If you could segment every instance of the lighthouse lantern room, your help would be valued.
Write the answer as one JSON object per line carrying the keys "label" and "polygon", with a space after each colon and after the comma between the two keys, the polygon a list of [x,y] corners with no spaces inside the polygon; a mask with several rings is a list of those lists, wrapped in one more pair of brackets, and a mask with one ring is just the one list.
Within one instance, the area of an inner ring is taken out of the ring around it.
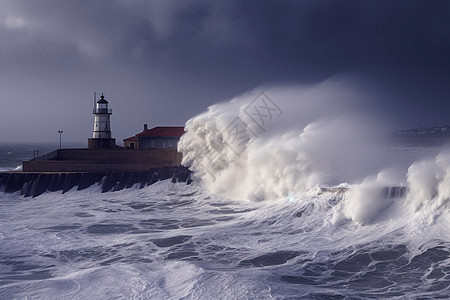
{"label": "lighthouse lantern room", "polygon": [[110,114],[112,114],[112,110],[108,108],[108,103],[102,93],[101,99],[95,103],[95,106],[93,110],[94,118],[94,127],[93,134],[92,138],[88,138],[88,148],[92,149],[109,148],[115,148],[115,139],[111,138]]}

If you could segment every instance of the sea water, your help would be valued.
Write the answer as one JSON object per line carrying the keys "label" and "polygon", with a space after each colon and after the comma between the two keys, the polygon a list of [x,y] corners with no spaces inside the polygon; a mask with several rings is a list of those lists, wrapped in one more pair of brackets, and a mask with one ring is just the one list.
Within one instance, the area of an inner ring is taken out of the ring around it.
{"label": "sea water", "polygon": [[166,180],[141,189],[133,188],[115,192],[101,193],[99,187],[94,186],[82,191],[72,190],[65,194],[55,192],[47,193],[35,198],[25,198],[17,194],[1,194],[0,202],[0,299],[366,299],[370,298],[419,299],[448,299],[450,282],[450,244],[448,211],[438,212],[427,206],[416,212],[409,211],[402,198],[398,198],[370,224],[362,226],[348,219],[335,220],[346,200],[339,192],[322,193],[315,189],[301,196],[262,202],[238,201],[211,194],[201,186],[176,183]]}
{"label": "sea water", "polygon": [[[366,299],[370,298],[415,299],[448,299],[450,283],[450,234],[448,209],[435,210],[432,199],[418,210],[412,210],[404,197],[393,198],[387,208],[378,212],[369,224],[362,225],[344,216],[346,207],[350,201],[347,185],[326,189],[314,188],[303,194],[257,202],[243,199],[231,199],[221,195],[210,193],[202,184],[173,183],[167,179],[142,189],[136,187],[116,192],[102,193],[97,185],[81,191],[74,189],[65,194],[50,192],[35,198],[26,198],[18,194],[0,194],[0,299]],[[370,190],[362,190],[358,197],[371,197]],[[431,150],[415,148],[407,151],[423,152]]]}

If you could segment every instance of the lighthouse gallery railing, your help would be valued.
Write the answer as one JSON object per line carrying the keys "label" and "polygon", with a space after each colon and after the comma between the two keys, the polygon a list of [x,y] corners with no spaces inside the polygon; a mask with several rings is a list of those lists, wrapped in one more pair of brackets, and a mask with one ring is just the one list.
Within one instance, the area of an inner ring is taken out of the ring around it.
{"label": "lighthouse gallery railing", "polygon": [[112,114],[112,109],[99,108],[95,108],[94,110],[93,108],[93,113],[96,114]]}

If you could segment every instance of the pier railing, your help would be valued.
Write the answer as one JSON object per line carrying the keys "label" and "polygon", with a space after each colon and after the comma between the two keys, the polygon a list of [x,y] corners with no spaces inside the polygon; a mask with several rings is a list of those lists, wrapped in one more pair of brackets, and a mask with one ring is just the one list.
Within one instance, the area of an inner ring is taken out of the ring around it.
{"label": "pier railing", "polygon": [[56,160],[58,158],[59,150],[55,150],[53,151],[48,153],[41,156],[35,157],[34,159],[35,161],[39,161]]}

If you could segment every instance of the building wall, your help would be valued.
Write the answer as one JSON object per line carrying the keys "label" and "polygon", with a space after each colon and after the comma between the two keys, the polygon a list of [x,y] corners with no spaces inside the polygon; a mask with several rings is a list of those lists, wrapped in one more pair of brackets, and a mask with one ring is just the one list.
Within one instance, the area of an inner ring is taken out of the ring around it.
{"label": "building wall", "polygon": [[149,138],[139,137],[139,149],[177,149],[177,145],[179,140],[179,138]]}
{"label": "building wall", "polygon": [[136,140],[124,141],[124,148],[135,149],[139,149],[139,144],[137,138]]}

